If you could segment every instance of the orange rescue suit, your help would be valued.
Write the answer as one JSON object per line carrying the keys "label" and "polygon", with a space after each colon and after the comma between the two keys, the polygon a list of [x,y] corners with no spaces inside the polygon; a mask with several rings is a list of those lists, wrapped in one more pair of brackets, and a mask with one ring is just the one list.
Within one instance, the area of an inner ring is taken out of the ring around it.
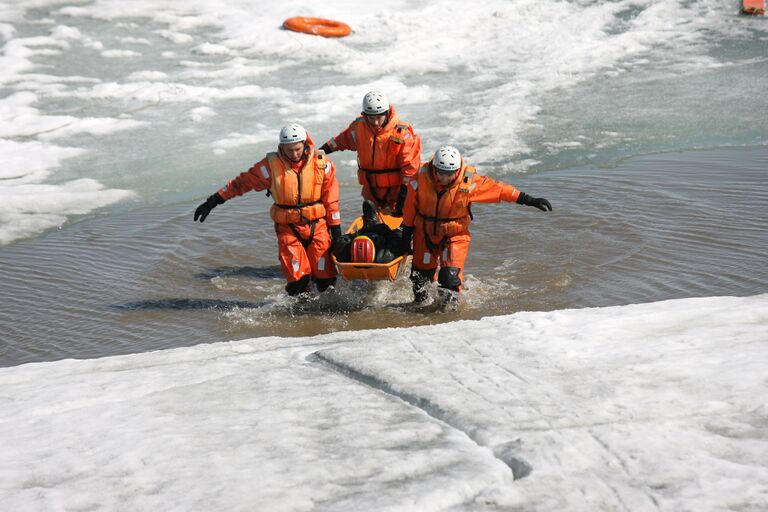
{"label": "orange rescue suit", "polygon": [[411,124],[399,120],[394,107],[390,106],[387,123],[377,131],[361,116],[356,119],[344,130],[326,143],[333,150],[350,150],[357,151],[358,171],[358,181],[363,187],[362,194],[364,198],[374,201],[378,207],[394,209],[401,184],[406,184],[416,173],[420,164],[421,140],[414,130]]}
{"label": "orange rescue suit", "polygon": [[471,238],[469,227],[471,220],[470,204],[474,202],[484,203],[515,202],[521,193],[514,186],[492,180],[477,173],[474,167],[466,165],[462,158],[462,165],[453,181],[445,188],[438,183],[431,161],[423,164],[417,175],[410,183],[410,188],[403,211],[403,226],[413,227],[413,267],[422,270],[433,270],[437,268],[439,258],[441,267],[454,267],[460,269],[460,278],[463,283],[463,269]]}
{"label": "orange rescue suit", "polygon": [[339,190],[334,163],[321,151],[316,149],[308,135],[304,157],[297,163],[291,162],[280,151],[271,153],[234,179],[218,192],[224,200],[228,200],[252,190],[261,191],[268,189],[274,203],[270,210],[270,216],[275,223],[279,249],[279,258],[284,275],[290,284],[309,274],[316,279],[330,279],[337,274],[330,255],[331,240],[328,227],[341,225],[338,203]]}

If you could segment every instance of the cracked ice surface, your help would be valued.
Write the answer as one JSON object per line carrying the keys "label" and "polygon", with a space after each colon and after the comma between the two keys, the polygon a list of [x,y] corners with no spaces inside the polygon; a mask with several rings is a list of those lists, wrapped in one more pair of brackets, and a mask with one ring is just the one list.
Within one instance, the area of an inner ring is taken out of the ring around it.
{"label": "cracked ice surface", "polygon": [[[0,510],[100,509],[105,510],[633,510],[765,510],[768,505],[768,413],[765,371],[768,359],[768,294],[754,297],[689,299],[606,308],[530,313],[406,329],[348,332],[308,338],[264,338],[93,360],[40,363],[0,369],[0,437],[4,440],[0,468]],[[530,471],[513,480],[513,461],[528,465]]]}
{"label": "cracked ice surface", "polygon": [[525,494],[526,510],[685,510],[764,509],[768,501],[768,479],[768,409],[764,368],[768,360],[768,295],[750,299],[696,299],[606,308],[519,314],[408,330],[394,330],[380,340],[341,346],[319,352],[336,367],[374,378],[396,394],[419,397],[426,411],[467,433],[481,445],[528,463],[534,471],[514,486]]}

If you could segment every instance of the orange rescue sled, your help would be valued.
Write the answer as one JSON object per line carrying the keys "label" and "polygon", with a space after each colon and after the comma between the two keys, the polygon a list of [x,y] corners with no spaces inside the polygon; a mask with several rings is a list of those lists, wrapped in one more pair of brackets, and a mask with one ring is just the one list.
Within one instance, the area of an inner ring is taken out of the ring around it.
{"label": "orange rescue sled", "polygon": [[[351,280],[360,279],[370,281],[386,280],[394,281],[404,273],[411,255],[407,254],[398,257],[387,263],[363,263],[339,262],[334,255],[333,260],[336,265],[341,276],[347,280]],[[378,214],[380,220],[385,223],[392,229],[396,229],[402,224],[402,218],[389,215],[387,213],[379,211]],[[358,217],[353,222],[346,232],[351,233],[358,231],[363,225],[362,217]]]}

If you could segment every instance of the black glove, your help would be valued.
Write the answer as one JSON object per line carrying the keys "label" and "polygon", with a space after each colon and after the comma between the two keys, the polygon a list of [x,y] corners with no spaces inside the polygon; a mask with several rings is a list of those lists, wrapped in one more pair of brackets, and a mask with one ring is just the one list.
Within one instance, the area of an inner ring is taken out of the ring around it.
{"label": "black glove", "polygon": [[536,198],[526,194],[521,191],[516,203],[528,206],[533,206],[543,211],[552,211],[552,207],[549,201],[544,198]]}
{"label": "black glove", "polygon": [[414,226],[402,226],[402,235],[400,249],[403,255],[407,254],[411,252],[411,243],[414,230]]}
{"label": "black glove", "polygon": [[332,239],[334,241],[338,240],[342,235],[340,225],[334,225],[329,228]]}
{"label": "black glove", "polygon": [[323,150],[327,155],[332,153],[335,151],[329,147],[327,143],[324,143],[319,149]]}
{"label": "black glove", "polygon": [[217,192],[208,197],[206,201],[196,208],[194,215],[194,221],[200,220],[201,224],[210,213],[212,209],[219,205],[224,203],[225,201]]}
{"label": "black glove", "polygon": [[406,198],[408,190],[408,186],[406,184],[402,184],[397,199],[394,212],[394,216],[401,217],[403,208]]}
{"label": "black glove", "polygon": [[346,241],[342,235],[340,225],[334,226],[329,226],[329,229],[332,241],[331,244],[331,248],[332,252],[338,256],[342,248]]}

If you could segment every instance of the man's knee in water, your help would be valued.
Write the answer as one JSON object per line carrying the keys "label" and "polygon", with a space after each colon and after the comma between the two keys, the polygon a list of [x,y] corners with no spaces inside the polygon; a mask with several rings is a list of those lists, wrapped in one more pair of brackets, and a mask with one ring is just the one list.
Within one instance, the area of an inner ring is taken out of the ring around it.
{"label": "man's knee in water", "polygon": [[336,277],[326,278],[316,278],[312,277],[319,292],[323,292],[327,290],[330,286],[334,286],[336,282]]}
{"label": "man's knee in water", "polygon": [[310,275],[306,275],[295,281],[288,282],[285,287],[286,292],[291,296],[295,296],[308,291],[310,280]]}
{"label": "man's knee in water", "polygon": [[460,275],[461,269],[456,267],[442,267],[439,272],[438,277],[438,282],[440,286],[449,290],[459,291],[462,283],[461,282]]}

